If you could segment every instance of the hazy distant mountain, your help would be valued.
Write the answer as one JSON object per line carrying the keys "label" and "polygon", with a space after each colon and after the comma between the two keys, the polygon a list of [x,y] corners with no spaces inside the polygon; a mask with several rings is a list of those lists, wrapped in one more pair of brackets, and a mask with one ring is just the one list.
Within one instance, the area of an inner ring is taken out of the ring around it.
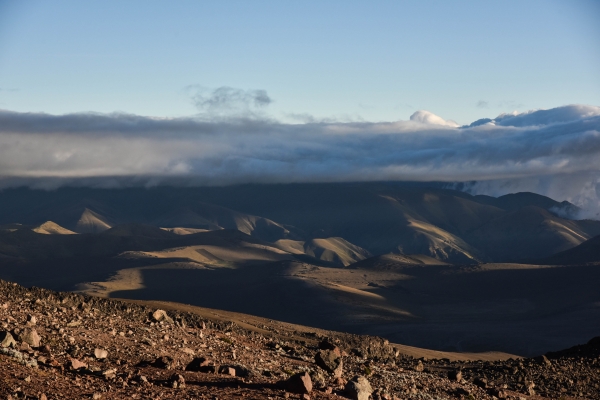
{"label": "hazy distant mountain", "polygon": [[[298,242],[293,248],[301,246],[305,254],[313,253],[316,258],[347,264],[370,255],[397,253],[409,255],[420,254],[453,263],[472,263],[480,261],[509,261],[545,257],[576,246],[600,233],[600,221],[577,221],[564,218],[577,212],[576,206],[566,202],[561,203],[544,196],[531,193],[517,193],[496,198],[488,196],[472,196],[461,191],[388,183],[338,183],[330,184],[249,185],[199,188],[175,188],[171,187],[111,189],[65,188],[52,191],[13,189],[0,192],[0,224],[18,223],[35,226],[51,220],[66,229],[81,233],[101,232],[124,223],[139,223],[164,228],[180,228],[181,231],[234,229],[269,243],[285,240]],[[348,245],[335,244],[337,260],[326,247],[315,244],[318,239],[340,238]]]}

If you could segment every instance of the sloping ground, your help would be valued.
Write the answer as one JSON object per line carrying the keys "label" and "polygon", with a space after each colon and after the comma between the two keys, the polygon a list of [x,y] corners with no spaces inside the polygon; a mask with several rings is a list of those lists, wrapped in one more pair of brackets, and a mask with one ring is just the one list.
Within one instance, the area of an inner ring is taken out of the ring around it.
{"label": "sloping ground", "polygon": [[86,208],[75,225],[75,230],[80,233],[98,233],[110,229],[113,225],[107,218],[103,216],[98,213]]}
{"label": "sloping ground", "polygon": [[497,198],[489,196],[485,196],[479,195],[474,197],[475,201],[485,204],[492,205],[506,211],[516,211],[522,208],[532,206],[555,212],[553,213],[569,214],[573,215],[580,209],[567,201],[559,202],[545,196],[529,192],[520,192],[511,194],[504,195]]}
{"label": "sloping ground", "polygon": [[[598,379],[596,339],[587,346],[537,359],[504,358],[508,355],[483,354],[479,360],[495,359],[504,361],[475,361],[479,356],[429,352],[425,350],[395,345],[379,338],[326,331],[248,316],[169,303],[134,303],[59,293],[37,288],[28,289],[0,280],[0,316],[2,320],[0,354],[0,395],[4,398],[97,398],[123,399],[156,398],[174,399],[189,398],[250,398],[263,399],[308,397],[321,400],[358,397],[350,381],[367,381],[360,398],[386,399],[487,399],[600,398],[596,386]],[[586,357],[581,349],[593,348]],[[301,375],[303,383],[295,384]]]}
{"label": "sloping ground", "polygon": [[450,265],[432,257],[421,255],[410,255],[394,254],[390,253],[385,255],[377,256],[363,260],[352,265],[352,268],[361,269],[383,270],[388,269],[402,268],[408,265],[420,265],[424,266],[429,265]]}
{"label": "sloping ground", "polygon": [[[249,185],[202,188],[184,188],[164,187],[156,188],[100,189],[66,188],[50,192],[23,189],[3,190],[0,194],[0,224],[19,223],[36,226],[49,220],[75,232],[100,232],[124,223],[140,223],[169,228],[209,230],[235,229],[266,242],[275,242],[282,239],[304,242],[335,237],[340,238],[374,255],[391,253],[422,254],[453,263],[474,263],[482,261],[511,261],[548,256],[573,247],[600,233],[600,221],[576,221],[563,218],[577,213],[577,208],[571,204],[531,193],[517,193],[496,198],[485,196],[473,196],[459,191],[395,183],[342,183],[334,184]],[[342,260],[327,251],[326,258],[333,258],[343,265],[353,259]]]}
{"label": "sloping ground", "polygon": [[42,234],[53,234],[66,235],[75,234],[77,233],[67,229],[51,221],[48,221],[38,226],[33,228],[32,227],[32,231]]}
{"label": "sloping ground", "polygon": [[209,231],[205,229],[193,228],[178,227],[168,228],[163,228],[165,227],[161,228],[161,229],[180,235],[185,235],[199,233]]}
{"label": "sloping ground", "polygon": [[[419,255],[388,255],[360,261],[342,269],[302,253],[306,242],[295,252],[287,251],[236,230],[221,230],[185,235],[178,235],[153,226],[127,224],[115,227],[99,234],[59,235],[42,235],[27,229],[0,232],[0,277],[31,285],[72,290],[82,284],[93,282],[95,290],[108,296],[168,300],[260,315],[306,325],[379,335],[409,345],[451,351],[480,351],[497,349],[516,354],[528,355],[572,345],[600,329],[600,299],[597,288],[600,283],[600,270],[593,266],[571,266],[567,268],[520,264],[450,265]],[[325,245],[345,256],[347,251],[359,252],[345,241],[319,239],[314,241],[324,249],[320,256],[327,255]]]}
{"label": "sloping ground", "polygon": [[113,297],[150,300],[157,299],[222,309],[329,329],[376,335],[408,345],[446,351],[484,351],[497,350],[519,355],[533,355],[570,346],[583,340],[600,330],[600,295],[597,290],[600,280],[600,270],[594,266],[558,267],[515,264],[488,264],[477,266],[434,265],[380,257],[362,261],[347,268],[319,266],[297,261],[285,261],[266,263],[238,264],[233,268],[220,268],[218,261],[189,265],[175,265],[174,259],[155,259],[161,262],[131,268],[123,267],[115,274],[93,279],[95,287],[80,287],[83,291]]}
{"label": "sloping ground", "polygon": [[313,239],[309,241],[298,241],[283,239],[275,242],[276,246],[292,254],[304,254],[312,257],[318,260],[325,261],[344,266],[347,266],[371,256],[369,252],[339,237],[333,237],[334,238]]}
{"label": "sloping ground", "polygon": [[152,224],[156,226],[196,228],[210,230],[231,229],[235,229],[252,236],[271,242],[285,238],[298,238],[297,234],[293,233],[287,228],[278,223],[268,219],[252,215],[242,213],[222,207],[198,202],[187,207],[177,208],[153,220]]}
{"label": "sloping ground", "polygon": [[[61,235],[41,235],[27,229],[0,232],[0,254],[7,256],[25,259],[48,259],[114,257],[126,251],[161,251],[172,248],[202,245],[221,246],[227,248],[239,246],[243,243],[259,246],[268,246],[270,245],[236,230],[227,230],[204,232],[186,235],[179,235],[153,226],[134,224],[125,224],[106,230],[99,234]],[[274,252],[280,250],[273,248]]]}
{"label": "sloping ground", "polygon": [[[0,232],[0,255],[25,259],[51,259],[113,257],[123,253],[126,257],[181,258],[205,263],[222,262],[242,263],[250,261],[273,261],[294,258],[294,254],[300,254],[339,265],[348,265],[369,256],[368,252],[340,238],[316,239],[306,242],[282,240],[285,245],[271,244],[236,230],[201,231],[195,234],[193,230],[181,235],[167,229],[163,229],[148,225],[132,224],[123,224],[106,230],[99,234],[63,235],[39,235],[41,230],[66,233],[70,232],[55,224],[46,223],[33,232],[28,229],[11,229]],[[300,250],[293,247],[299,245]]]}
{"label": "sloping ground", "polygon": [[596,236],[571,249],[558,253],[550,257],[536,261],[539,263],[543,263],[553,265],[572,265],[592,263],[600,263],[600,236]]}
{"label": "sloping ground", "polygon": [[600,223],[596,221],[576,221],[562,219],[541,208],[533,206],[528,206],[505,214],[492,220],[470,233],[468,239],[474,246],[482,250],[489,260],[513,261],[539,258],[575,247],[594,236],[600,234]]}

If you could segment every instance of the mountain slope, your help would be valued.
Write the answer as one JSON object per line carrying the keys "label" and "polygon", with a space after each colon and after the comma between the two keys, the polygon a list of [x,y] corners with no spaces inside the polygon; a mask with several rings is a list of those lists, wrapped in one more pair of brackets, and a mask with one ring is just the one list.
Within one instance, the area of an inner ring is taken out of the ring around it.
{"label": "mountain slope", "polygon": [[533,206],[528,206],[502,215],[470,233],[467,240],[480,250],[485,253],[489,260],[500,261],[514,261],[546,257],[552,254],[572,248],[594,236],[600,234],[600,223],[582,223],[575,221],[563,219],[541,208]]}
{"label": "mountain slope", "polygon": [[326,238],[314,239],[304,242],[285,239],[279,240],[274,244],[281,249],[293,254],[304,254],[319,260],[324,261],[331,262],[338,265],[347,266],[370,256],[369,252],[349,242],[342,238],[336,237]]}
{"label": "mountain slope", "polygon": [[596,236],[586,241],[575,247],[558,253],[550,257],[539,260],[534,260],[538,263],[541,263],[553,265],[571,265],[593,263],[600,263],[600,236]]}
{"label": "mountain slope", "polygon": [[374,255],[392,253],[421,254],[454,263],[475,263],[481,261],[501,261],[548,256],[575,246],[600,233],[600,221],[575,221],[564,218],[575,206],[565,202],[561,203],[533,193],[517,193],[496,198],[485,196],[473,196],[460,191],[396,183],[328,183],[324,184],[245,185],[223,187],[174,187],[110,189],[64,188],[52,192],[22,189],[0,191],[0,224],[18,223],[35,226],[50,220],[74,232],[100,232],[125,223],[138,223],[167,228],[180,228],[179,233],[201,230],[236,229],[258,239],[272,243],[282,239],[306,242],[318,239],[341,238]]}
{"label": "mountain slope", "polygon": [[77,234],[72,231],[62,227],[59,225],[51,221],[48,221],[38,226],[33,228],[32,227],[32,231],[42,234],[58,234],[62,235]]}

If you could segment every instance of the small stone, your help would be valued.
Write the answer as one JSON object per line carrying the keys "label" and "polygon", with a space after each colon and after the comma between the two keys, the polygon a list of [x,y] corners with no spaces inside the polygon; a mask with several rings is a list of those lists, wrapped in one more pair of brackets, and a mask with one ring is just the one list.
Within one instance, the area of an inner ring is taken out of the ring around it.
{"label": "small stone", "polygon": [[28,315],[27,318],[27,324],[31,325],[35,325],[37,323],[37,319],[36,317],[32,315]]}
{"label": "small stone", "polygon": [[202,357],[197,357],[199,358],[194,358],[185,368],[186,371],[191,371],[202,372],[203,367],[209,366],[209,362],[206,358]]}
{"label": "small stone", "polygon": [[535,358],[539,363],[548,367],[552,366],[552,362],[544,355],[542,355],[540,356]]}
{"label": "small stone", "polygon": [[355,376],[346,384],[345,389],[346,394],[353,400],[368,400],[370,396],[373,391],[369,382],[364,376]]}
{"label": "small stone", "polygon": [[484,389],[487,388],[487,380],[484,378],[480,378],[478,377],[474,379],[473,383],[477,386]]}
{"label": "small stone", "polygon": [[16,347],[17,344],[10,332],[4,331],[0,331],[0,347]]}
{"label": "small stone", "polygon": [[83,368],[87,368],[88,366],[87,364],[79,360],[74,358],[70,358],[69,365],[71,368],[75,370]]}
{"label": "small stone", "polygon": [[47,400],[47,396],[43,393],[42,393],[38,396],[38,400]]}
{"label": "small stone", "polygon": [[93,392],[92,398],[93,400],[97,400],[102,398],[102,394],[97,392],[95,392],[94,394]]}
{"label": "small stone", "polygon": [[415,371],[419,372],[423,372],[424,370],[424,366],[422,362],[422,361],[419,360],[417,364],[414,369],[415,369]]}
{"label": "small stone", "polygon": [[489,394],[499,399],[505,399],[508,397],[506,393],[502,390],[497,388],[492,388],[488,390],[488,394]]}
{"label": "small stone", "polygon": [[96,359],[106,359],[108,355],[108,354],[107,350],[100,348],[96,348],[94,351],[94,355]]}
{"label": "small stone", "polygon": [[337,351],[333,350],[329,350],[325,349],[318,352],[315,357],[315,361],[317,365],[326,371],[334,375],[335,378],[342,376],[343,368],[343,364],[339,350],[336,347]]}
{"label": "small stone", "polygon": [[193,356],[195,355],[195,351],[191,349],[187,348],[183,348],[181,351],[184,353],[188,354],[189,355]]}
{"label": "small stone", "polygon": [[158,368],[166,369],[168,370],[173,368],[174,361],[171,357],[167,356],[160,356],[162,357],[158,357],[153,363],[153,367],[154,366]]}
{"label": "small stone", "polygon": [[232,376],[236,376],[236,372],[235,368],[228,366],[223,366],[219,369],[219,373]]}
{"label": "small stone", "polygon": [[152,317],[155,321],[160,322],[164,322],[173,323],[173,319],[169,317],[166,311],[159,309],[152,314]]}
{"label": "small stone", "polygon": [[25,328],[21,334],[19,336],[19,340],[28,344],[32,347],[36,348],[40,346],[41,342],[41,339],[36,330],[28,328]]}
{"label": "small stone", "polygon": [[179,374],[174,374],[170,377],[169,381],[172,388],[184,388],[185,386],[185,380],[183,376]]}
{"label": "small stone", "polygon": [[31,382],[31,378],[32,377],[28,376],[24,378],[24,381],[27,382]]}
{"label": "small stone", "polygon": [[24,352],[28,352],[32,351],[32,350],[28,343],[22,342],[18,347],[19,350]]}
{"label": "small stone", "polygon": [[459,382],[462,380],[462,371],[460,370],[452,370],[448,372],[448,379]]}
{"label": "small stone", "polygon": [[114,369],[108,369],[103,371],[102,374],[103,377],[108,380],[115,379],[116,377],[117,370],[113,368]]}
{"label": "small stone", "polygon": [[337,387],[341,387],[340,388],[345,386],[347,382],[341,377],[339,377],[334,379],[334,383]]}
{"label": "small stone", "polygon": [[312,390],[312,382],[310,376],[307,372],[302,372],[291,376],[285,383],[285,389],[290,392],[302,394],[309,394]]}

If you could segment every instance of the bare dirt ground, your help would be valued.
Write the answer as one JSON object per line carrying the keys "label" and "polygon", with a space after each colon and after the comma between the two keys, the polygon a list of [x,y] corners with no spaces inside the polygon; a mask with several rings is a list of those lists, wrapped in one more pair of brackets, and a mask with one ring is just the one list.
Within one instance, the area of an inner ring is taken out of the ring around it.
{"label": "bare dirt ground", "polygon": [[396,346],[381,338],[340,333],[299,326],[246,315],[162,302],[120,301],[33,288],[29,289],[0,280],[0,397],[8,399],[49,399],[72,398],[111,399],[226,399],[245,398],[268,399],[284,398],[323,399],[482,399],[599,398],[600,339],[595,339],[584,345],[535,359],[512,358],[501,361],[484,361],[473,355],[461,357],[445,353],[428,353],[422,350]]}

